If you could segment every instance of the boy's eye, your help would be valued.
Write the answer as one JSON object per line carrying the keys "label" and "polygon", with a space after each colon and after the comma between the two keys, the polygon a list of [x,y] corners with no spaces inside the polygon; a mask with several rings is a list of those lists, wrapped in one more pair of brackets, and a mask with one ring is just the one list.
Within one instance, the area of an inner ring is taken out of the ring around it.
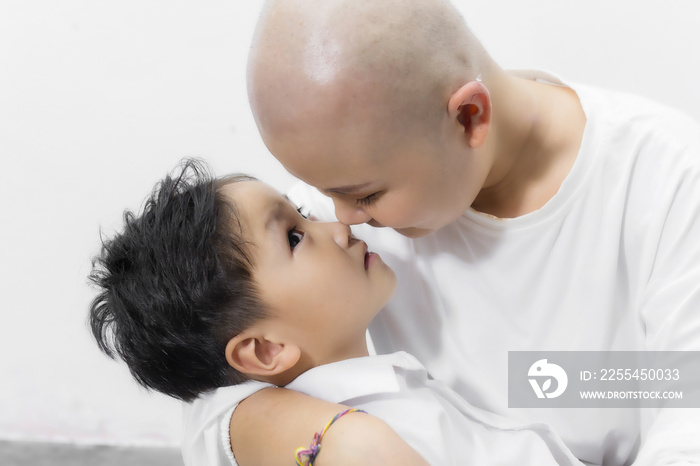
{"label": "boy's eye", "polygon": [[356,204],[362,206],[368,206],[372,204],[376,199],[379,193],[375,192],[363,198],[358,199],[356,200]]}
{"label": "boy's eye", "polygon": [[301,232],[295,229],[293,229],[288,232],[288,238],[290,249],[292,250],[300,243],[303,238],[303,232]]}

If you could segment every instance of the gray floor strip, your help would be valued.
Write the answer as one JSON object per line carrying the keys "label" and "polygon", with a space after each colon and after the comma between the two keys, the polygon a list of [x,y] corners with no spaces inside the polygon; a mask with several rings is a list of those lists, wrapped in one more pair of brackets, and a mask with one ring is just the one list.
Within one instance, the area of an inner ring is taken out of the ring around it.
{"label": "gray floor strip", "polygon": [[163,466],[183,466],[179,449],[164,448],[136,447],[131,448],[107,446],[79,446],[67,444],[0,441],[0,465],[5,466]]}

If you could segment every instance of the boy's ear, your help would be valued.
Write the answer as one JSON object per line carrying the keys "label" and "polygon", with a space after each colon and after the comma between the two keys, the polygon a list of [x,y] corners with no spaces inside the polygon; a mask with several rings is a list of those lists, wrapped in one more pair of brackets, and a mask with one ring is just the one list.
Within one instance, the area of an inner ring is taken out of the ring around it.
{"label": "boy's ear", "polygon": [[479,147],[484,143],[490,127],[491,115],[491,101],[489,92],[482,82],[478,81],[472,81],[465,84],[453,93],[448,100],[448,113],[451,119],[455,120],[463,127],[469,146],[473,148]]}
{"label": "boy's ear", "polygon": [[301,356],[301,350],[297,345],[284,343],[276,343],[269,340],[262,335],[256,335],[244,332],[230,339],[226,347],[226,358],[229,365],[240,372],[248,375],[273,376],[282,373],[296,365]]}

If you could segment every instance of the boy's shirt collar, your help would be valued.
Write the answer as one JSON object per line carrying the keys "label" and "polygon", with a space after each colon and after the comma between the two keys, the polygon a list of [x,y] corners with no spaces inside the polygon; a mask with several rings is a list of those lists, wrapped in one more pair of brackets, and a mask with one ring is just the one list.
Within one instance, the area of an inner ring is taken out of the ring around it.
{"label": "boy's shirt collar", "polygon": [[[299,376],[285,387],[294,390],[335,403],[342,403],[359,397],[384,393],[395,393],[400,391],[400,387],[395,370],[397,368],[412,371],[425,371],[424,367],[412,356],[405,352],[398,352],[392,354],[355,358],[319,366],[309,370]],[[333,391],[328,393],[328,380],[333,380]]]}

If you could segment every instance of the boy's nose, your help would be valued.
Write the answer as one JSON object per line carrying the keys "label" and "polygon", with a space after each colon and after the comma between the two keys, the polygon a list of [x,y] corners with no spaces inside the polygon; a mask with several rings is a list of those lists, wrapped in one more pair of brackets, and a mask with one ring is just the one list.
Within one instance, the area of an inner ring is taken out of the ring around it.
{"label": "boy's nose", "polygon": [[327,224],[331,231],[334,240],[340,247],[345,248],[349,247],[350,240],[352,233],[350,227],[342,223],[338,222],[334,222]]}
{"label": "boy's nose", "polygon": [[339,221],[346,225],[352,225],[366,223],[373,218],[362,209],[362,208],[355,205],[354,201],[334,197],[333,199],[336,217]]}

